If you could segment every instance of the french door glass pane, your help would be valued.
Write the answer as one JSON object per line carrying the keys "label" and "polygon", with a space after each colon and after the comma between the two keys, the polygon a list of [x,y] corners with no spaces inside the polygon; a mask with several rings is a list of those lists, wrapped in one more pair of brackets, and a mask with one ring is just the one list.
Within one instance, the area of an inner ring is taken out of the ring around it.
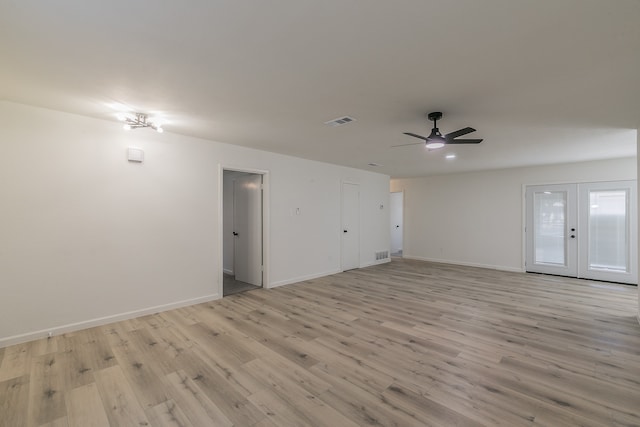
{"label": "french door glass pane", "polygon": [[547,264],[565,265],[566,255],[565,239],[566,221],[567,193],[563,191],[546,191],[534,193],[534,214],[535,222],[534,226],[535,258],[535,262]]}
{"label": "french door glass pane", "polygon": [[615,190],[597,191],[591,190],[589,194],[590,211],[589,216],[589,268],[599,270],[628,271],[628,263],[627,200],[628,195],[626,190]]}

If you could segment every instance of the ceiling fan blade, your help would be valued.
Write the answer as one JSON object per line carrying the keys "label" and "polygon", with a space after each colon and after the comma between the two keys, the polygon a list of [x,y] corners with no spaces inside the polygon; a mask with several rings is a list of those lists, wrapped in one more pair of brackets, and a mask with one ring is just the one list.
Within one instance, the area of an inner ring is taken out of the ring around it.
{"label": "ceiling fan blade", "polygon": [[447,134],[446,133],[445,137],[448,141],[449,140],[465,135],[472,132],[476,131],[476,129],[469,127],[467,127]]}
{"label": "ceiling fan blade", "polygon": [[417,142],[419,143],[415,143],[403,144],[391,146],[391,148],[407,146],[418,145],[418,144],[422,145],[426,144],[423,142]]}
{"label": "ceiling fan blade", "polygon": [[412,133],[405,132],[404,134],[407,135],[417,138],[427,141],[428,139],[428,138],[423,136]]}
{"label": "ceiling fan blade", "polygon": [[452,144],[476,144],[480,143],[484,140],[482,139],[455,139],[451,140],[447,140],[446,145]]}

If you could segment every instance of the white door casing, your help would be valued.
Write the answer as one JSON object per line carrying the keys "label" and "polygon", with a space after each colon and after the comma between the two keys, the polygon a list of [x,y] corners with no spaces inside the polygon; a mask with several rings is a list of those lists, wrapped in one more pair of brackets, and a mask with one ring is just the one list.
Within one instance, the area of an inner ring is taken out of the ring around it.
{"label": "white door casing", "polygon": [[343,271],[359,268],[360,264],[360,225],[359,218],[360,214],[359,191],[359,184],[346,183],[342,183],[342,222],[342,230],[341,228],[342,241],[341,266]]}

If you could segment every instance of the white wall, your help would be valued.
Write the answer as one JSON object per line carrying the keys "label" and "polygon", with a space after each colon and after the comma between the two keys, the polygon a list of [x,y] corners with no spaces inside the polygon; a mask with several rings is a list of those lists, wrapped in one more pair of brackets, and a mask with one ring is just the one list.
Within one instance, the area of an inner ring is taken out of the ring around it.
{"label": "white wall", "polygon": [[[361,190],[361,266],[374,264],[374,251],[389,249],[389,210],[379,210],[379,204],[388,205],[389,176],[171,134],[159,134],[147,129],[125,132],[118,123],[0,101],[0,346],[44,336],[49,330],[55,333],[220,297],[221,243],[219,233],[220,165],[270,171],[269,283],[271,287],[340,271],[340,181],[359,182]],[[143,165],[126,162],[126,147],[135,146],[146,151]],[[293,216],[294,207],[301,207],[301,215]]]}
{"label": "white wall", "polygon": [[391,191],[404,191],[405,211],[404,257],[517,271],[523,271],[523,185],[551,183],[602,181],[636,179],[636,158],[498,170],[482,172],[444,175],[411,179],[394,179],[391,183]]}

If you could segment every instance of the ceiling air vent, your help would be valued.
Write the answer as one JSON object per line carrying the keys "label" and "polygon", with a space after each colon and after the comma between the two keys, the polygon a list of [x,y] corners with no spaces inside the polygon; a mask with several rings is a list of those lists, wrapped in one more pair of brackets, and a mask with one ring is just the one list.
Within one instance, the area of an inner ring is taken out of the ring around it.
{"label": "ceiling air vent", "polygon": [[353,118],[348,116],[343,116],[345,117],[342,117],[325,122],[325,124],[334,127],[340,126],[354,121],[357,120]]}

